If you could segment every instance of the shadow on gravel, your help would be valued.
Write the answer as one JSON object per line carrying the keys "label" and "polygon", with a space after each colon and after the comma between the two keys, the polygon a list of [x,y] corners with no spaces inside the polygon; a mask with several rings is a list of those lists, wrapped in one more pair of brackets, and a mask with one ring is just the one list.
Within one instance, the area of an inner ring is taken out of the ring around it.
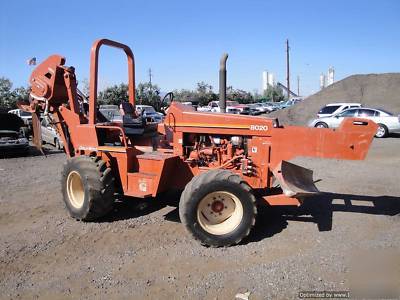
{"label": "shadow on gravel", "polygon": [[127,197],[122,197],[121,199],[117,199],[114,205],[113,211],[108,214],[104,217],[96,221],[99,222],[111,222],[128,219],[135,218],[149,214],[164,208],[167,205],[161,201],[160,201],[155,198],[143,199]]}
{"label": "shadow on gravel", "polygon": [[287,226],[287,221],[291,221],[312,222],[317,224],[319,231],[328,231],[332,230],[332,220],[335,211],[366,214],[394,216],[400,214],[400,197],[388,196],[372,196],[345,194],[329,193],[322,193],[306,199],[301,207],[260,207],[255,228],[253,232],[243,244],[259,241],[272,236],[284,230]]}
{"label": "shadow on gravel", "polygon": [[[0,153],[0,159],[17,158],[25,157],[29,157],[44,156],[41,152],[34,147],[30,146],[28,151],[26,152],[16,152]],[[54,148],[44,148],[43,147],[45,156],[50,156],[55,154],[64,153],[64,151],[62,150],[58,150]]]}
{"label": "shadow on gravel", "polygon": [[[257,220],[255,227],[249,237],[244,240],[241,244],[246,244],[263,240],[281,232],[287,227],[289,221],[312,222],[317,224],[319,231],[328,231],[332,230],[332,221],[335,211],[377,215],[385,215],[389,216],[400,215],[400,197],[388,196],[371,196],[347,194],[329,193],[322,193],[317,195],[308,197],[300,207],[270,207],[259,205]],[[176,206],[179,197],[179,193],[173,193],[156,198],[142,199],[123,197],[116,201],[113,212],[98,220],[98,222],[111,222],[135,218],[149,214],[159,210],[167,206]],[[164,215],[165,220],[172,222],[180,222],[178,207]]]}

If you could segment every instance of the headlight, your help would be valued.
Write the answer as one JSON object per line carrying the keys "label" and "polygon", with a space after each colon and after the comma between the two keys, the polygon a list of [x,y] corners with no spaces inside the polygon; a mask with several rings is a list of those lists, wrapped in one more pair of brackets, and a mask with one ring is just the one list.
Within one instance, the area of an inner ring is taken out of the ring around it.
{"label": "headlight", "polygon": [[19,137],[18,142],[22,144],[23,143],[28,143],[28,140],[25,138],[20,138]]}

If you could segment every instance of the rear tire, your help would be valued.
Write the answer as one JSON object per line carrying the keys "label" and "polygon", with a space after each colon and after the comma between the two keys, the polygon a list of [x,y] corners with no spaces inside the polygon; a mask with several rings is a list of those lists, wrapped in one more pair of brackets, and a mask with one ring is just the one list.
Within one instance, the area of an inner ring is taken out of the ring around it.
{"label": "rear tire", "polygon": [[328,128],[328,125],[326,123],[322,122],[318,122],[315,126],[317,128]]}
{"label": "rear tire", "polygon": [[114,202],[114,178],[112,174],[111,169],[107,167],[105,162],[99,158],[95,157],[81,156],[68,159],[64,165],[64,169],[62,173],[62,189],[63,199],[67,209],[71,216],[77,220],[92,221],[105,215],[112,210]]}
{"label": "rear tire", "polygon": [[186,186],[181,196],[179,207],[179,212],[180,218],[185,227],[190,234],[203,245],[215,247],[228,246],[237,244],[247,237],[255,224],[255,219],[257,214],[256,201],[249,185],[238,175],[226,170],[211,170],[194,177]]}
{"label": "rear tire", "polygon": [[380,138],[382,138],[387,137],[389,132],[387,127],[383,124],[378,123],[377,125],[378,125],[377,133],[376,133],[375,137]]}

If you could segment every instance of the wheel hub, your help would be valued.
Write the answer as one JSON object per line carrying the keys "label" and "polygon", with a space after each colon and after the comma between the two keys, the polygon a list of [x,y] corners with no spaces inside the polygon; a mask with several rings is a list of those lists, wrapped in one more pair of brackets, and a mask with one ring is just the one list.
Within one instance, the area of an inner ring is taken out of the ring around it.
{"label": "wheel hub", "polygon": [[197,218],[200,225],[203,229],[212,234],[219,235],[230,233],[240,224],[243,217],[243,207],[238,197],[230,192],[224,191],[219,191],[217,192],[213,192],[205,196],[199,203],[197,211]]}
{"label": "wheel hub", "polygon": [[218,200],[216,201],[215,201],[211,204],[211,208],[213,212],[218,213],[220,213],[224,208],[224,203]]}

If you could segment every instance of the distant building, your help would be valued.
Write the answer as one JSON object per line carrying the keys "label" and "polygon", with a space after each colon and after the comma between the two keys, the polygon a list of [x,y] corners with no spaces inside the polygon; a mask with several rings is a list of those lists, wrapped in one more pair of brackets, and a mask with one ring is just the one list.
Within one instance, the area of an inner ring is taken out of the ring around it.
{"label": "distant building", "polygon": [[326,87],[326,79],[325,74],[321,73],[320,78],[320,89],[322,89]]}
{"label": "distant building", "polygon": [[334,67],[330,66],[328,70],[328,74],[327,76],[323,73],[321,73],[320,78],[320,89],[322,89],[334,83],[334,74],[335,72]]}
{"label": "distant building", "polygon": [[262,90],[263,92],[267,90],[271,85],[272,87],[276,85],[275,81],[275,77],[274,74],[267,71],[263,71],[262,76]]}
{"label": "distant building", "polygon": [[334,73],[335,71],[333,67],[331,67],[333,66],[329,67],[328,71],[327,82],[327,86],[328,86],[334,83]]}

